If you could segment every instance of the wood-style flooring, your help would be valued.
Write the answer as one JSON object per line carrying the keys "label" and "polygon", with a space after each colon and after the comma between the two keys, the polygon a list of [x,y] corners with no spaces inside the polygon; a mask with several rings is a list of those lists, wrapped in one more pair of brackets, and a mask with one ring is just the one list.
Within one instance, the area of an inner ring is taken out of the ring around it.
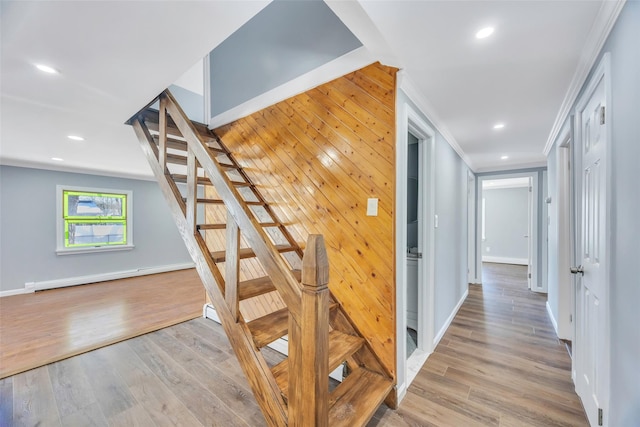
{"label": "wood-style flooring", "polygon": [[[183,323],[0,380],[0,426],[174,426],[261,426],[265,423],[221,326],[201,318]],[[545,311],[546,296],[528,292],[521,269],[512,266],[486,265],[485,287],[471,286],[469,295],[441,342],[414,381],[396,412],[382,406],[368,426],[588,426],[570,378],[570,359],[564,347],[556,338]],[[277,363],[282,356],[265,348],[263,352],[271,365]]]}
{"label": "wood-style flooring", "polygon": [[546,295],[528,291],[526,280],[526,267],[513,265],[484,263],[483,268],[483,286],[470,285],[469,294],[446,333],[409,388],[397,411],[382,407],[378,411],[369,426],[589,426],[570,376],[571,362],[564,344],[559,341],[546,313]]}
{"label": "wood-style flooring", "polygon": [[0,379],[8,376],[107,345],[198,317],[202,314],[202,308],[205,302],[205,291],[195,269],[191,269],[79,286],[56,289],[0,298]]}

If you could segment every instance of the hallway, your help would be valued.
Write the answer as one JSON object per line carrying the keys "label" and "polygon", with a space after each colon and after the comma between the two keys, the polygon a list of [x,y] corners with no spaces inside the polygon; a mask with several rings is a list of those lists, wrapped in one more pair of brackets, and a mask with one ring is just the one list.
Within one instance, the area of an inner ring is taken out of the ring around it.
{"label": "hallway", "polygon": [[484,286],[470,285],[469,295],[443,338],[410,387],[398,410],[394,412],[385,407],[380,408],[368,426],[466,426],[479,425],[502,426],[588,426],[587,421],[570,377],[571,361],[565,348],[558,340],[546,312],[546,295],[529,292],[526,281],[526,266],[484,263]]}

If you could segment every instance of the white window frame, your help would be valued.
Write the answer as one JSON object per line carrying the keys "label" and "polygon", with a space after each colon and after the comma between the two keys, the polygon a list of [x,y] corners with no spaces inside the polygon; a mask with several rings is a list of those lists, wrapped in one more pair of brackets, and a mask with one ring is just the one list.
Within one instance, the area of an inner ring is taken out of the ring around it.
{"label": "white window frame", "polygon": [[[81,187],[69,185],[56,185],[56,192],[56,255],[66,255],[90,253],[131,250],[135,247],[133,243],[133,193],[131,190],[109,189],[93,187]],[[100,193],[125,194],[127,198],[126,209],[126,233],[127,239],[125,244],[121,245],[98,245],[90,247],[83,247],[69,248],[65,247],[64,228],[64,221],[63,195],[64,191],[72,191]]]}

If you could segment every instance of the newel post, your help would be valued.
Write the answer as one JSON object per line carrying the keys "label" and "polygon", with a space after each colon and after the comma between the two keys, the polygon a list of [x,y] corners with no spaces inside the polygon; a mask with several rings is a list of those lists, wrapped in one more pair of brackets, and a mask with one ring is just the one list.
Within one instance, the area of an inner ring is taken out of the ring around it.
{"label": "newel post", "polygon": [[309,235],[302,263],[302,296],[299,323],[290,315],[289,320],[289,380],[288,403],[288,425],[293,426],[309,426],[324,427],[328,426],[328,377],[329,293],[328,285],[329,279],[329,266],[323,235]]}

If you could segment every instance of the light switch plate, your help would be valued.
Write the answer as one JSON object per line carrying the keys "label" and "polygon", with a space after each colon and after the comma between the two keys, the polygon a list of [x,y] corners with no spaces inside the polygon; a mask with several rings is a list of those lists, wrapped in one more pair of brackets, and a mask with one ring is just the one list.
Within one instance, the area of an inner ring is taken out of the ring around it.
{"label": "light switch plate", "polygon": [[438,228],[439,224],[438,215],[436,214],[434,218],[434,228]]}
{"label": "light switch plate", "polygon": [[369,198],[367,202],[367,216],[377,216],[378,214],[378,199],[376,198]]}

